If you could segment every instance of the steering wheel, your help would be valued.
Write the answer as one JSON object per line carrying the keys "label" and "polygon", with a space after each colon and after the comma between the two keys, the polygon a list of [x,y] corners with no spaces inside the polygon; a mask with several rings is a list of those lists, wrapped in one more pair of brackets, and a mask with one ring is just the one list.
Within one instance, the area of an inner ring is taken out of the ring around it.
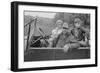
{"label": "steering wheel", "polygon": [[49,44],[47,40],[45,39],[46,35],[42,29],[40,28],[39,27],[38,32],[39,32],[41,36],[38,38],[36,38],[38,39],[31,43],[33,44],[42,39],[48,44]]}

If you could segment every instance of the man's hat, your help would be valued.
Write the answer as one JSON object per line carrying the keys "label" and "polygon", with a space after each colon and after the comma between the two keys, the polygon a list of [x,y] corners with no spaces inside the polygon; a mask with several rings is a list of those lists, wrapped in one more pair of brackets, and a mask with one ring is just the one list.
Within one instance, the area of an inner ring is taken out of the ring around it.
{"label": "man's hat", "polygon": [[69,26],[67,22],[64,22],[63,24],[63,28],[69,28]]}

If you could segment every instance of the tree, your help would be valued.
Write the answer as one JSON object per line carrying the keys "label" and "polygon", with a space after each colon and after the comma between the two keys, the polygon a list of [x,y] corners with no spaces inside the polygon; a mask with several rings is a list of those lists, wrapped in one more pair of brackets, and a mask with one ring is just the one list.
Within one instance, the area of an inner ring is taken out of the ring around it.
{"label": "tree", "polygon": [[87,26],[85,27],[90,26],[90,14],[86,14],[78,13],[67,13],[59,12],[57,13],[56,14],[54,20],[54,24],[57,20],[61,19],[59,20],[63,20],[63,21],[68,23],[70,27],[73,26],[74,22],[74,20],[76,17],[80,18],[83,22],[84,26]]}

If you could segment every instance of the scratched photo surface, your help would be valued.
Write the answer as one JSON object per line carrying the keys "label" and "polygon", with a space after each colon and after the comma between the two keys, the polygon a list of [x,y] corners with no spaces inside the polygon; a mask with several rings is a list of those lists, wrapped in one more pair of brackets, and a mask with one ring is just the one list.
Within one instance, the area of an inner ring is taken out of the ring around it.
{"label": "scratched photo surface", "polygon": [[25,62],[36,61],[43,61],[60,60],[66,60],[83,59],[89,59],[90,57],[90,24],[90,14],[78,13],[73,13],[59,12],[55,12],[33,11],[24,11],[24,34],[24,60]]}

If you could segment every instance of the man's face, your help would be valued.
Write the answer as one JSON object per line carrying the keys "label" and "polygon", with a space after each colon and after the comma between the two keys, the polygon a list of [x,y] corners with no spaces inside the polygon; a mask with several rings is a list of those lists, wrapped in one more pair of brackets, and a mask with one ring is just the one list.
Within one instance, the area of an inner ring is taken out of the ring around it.
{"label": "man's face", "polygon": [[82,21],[78,18],[77,17],[74,21],[74,24],[76,28],[78,28],[82,25]]}

